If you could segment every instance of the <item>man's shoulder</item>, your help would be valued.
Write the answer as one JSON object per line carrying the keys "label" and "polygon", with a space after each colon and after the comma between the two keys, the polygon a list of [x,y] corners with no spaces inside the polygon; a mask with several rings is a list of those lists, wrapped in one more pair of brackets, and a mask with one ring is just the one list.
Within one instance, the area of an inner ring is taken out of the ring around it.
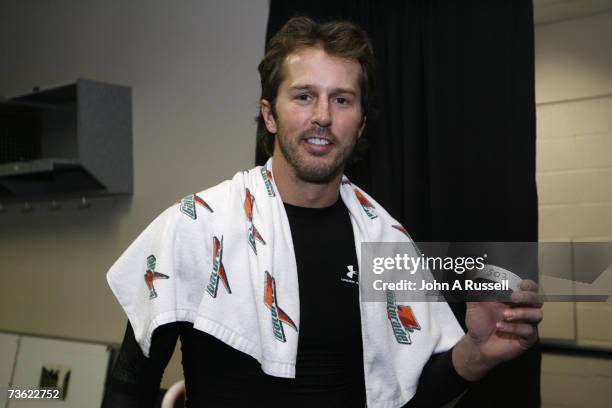
{"label": "man's shoulder", "polygon": [[261,167],[256,167],[249,170],[238,171],[229,179],[224,180],[215,185],[199,191],[186,195],[180,199],[166,211],[170,210],[183,215],[183,217],[177,217],[177,220],[185,219],[197,220],[206,215],[212,215],[221,211],[227,206],[229,198],[233,196],[236,189],[243,189],[249,178],[259,176],[260,178]]}

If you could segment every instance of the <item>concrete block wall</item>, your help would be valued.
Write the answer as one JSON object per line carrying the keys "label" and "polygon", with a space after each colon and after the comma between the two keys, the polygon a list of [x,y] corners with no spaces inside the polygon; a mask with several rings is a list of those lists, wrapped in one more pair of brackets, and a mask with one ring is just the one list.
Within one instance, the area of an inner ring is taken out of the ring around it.
{"label": "concrete block wall", "polygon": [[544,354],[542,361],[542,377],[541,381],[543,408],[565,408],[574,407],[609,408],[612,401],[612,365],[609,360],[603,359],[552,354]]}
{"label": "concrete block wall", "polygon": [[[599,96],[591,98],[540,104],[537,108],[537,176],[540,222],[539,229],[541,241],[612,241],[612,96]],[[612,347],[612,303],[588,303],[566,304],[545,304],[546,321],[541,325],[542,338],[573,340],[580,344]]]}
{"label": "concrete block wall", "polygon": [[[541,241],[612,241],[612,95],[537,105],[537,167],[536,174],[539,198],[539,232]],[[541,388],[543,408],[594,407],[609,407],[612,402],[612,361],[607,359],[544,354],[542,362]],[[548,339],[574,342],[579,345],[612,348],[612,303],[567,303],[548,303],[544,305],[545,318],[540,327],[540,335],[544,340]],[[568,290],[572,286],[568,280]]]}
{"label": "concrete block wall", "polygon": [[[612,53],[608,50],[612,38],[612,12],[535,27],[537,127],[537,178],[539,199],[540,241],[576,242],[581,241],[612,241]],[[544,354],[542,361],[541,391],[543,408],[592,407],[612,407],[612,359],[552,354]],[[540,327],[541,338],[574,342],[580,346],[612,348],[612,310],[609,303],[547,303],[544,307],[545,318]],[[568,265],[567,260],[561,260],[558,266]],[[573,286],[568,280],[568,290]]]}

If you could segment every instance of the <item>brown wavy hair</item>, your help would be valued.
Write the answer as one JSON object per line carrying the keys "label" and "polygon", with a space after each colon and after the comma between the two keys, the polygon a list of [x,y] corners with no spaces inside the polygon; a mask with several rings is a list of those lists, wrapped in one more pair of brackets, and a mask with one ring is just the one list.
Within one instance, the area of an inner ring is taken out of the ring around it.
{"label": "brown wavy hair", "polygon": [[[357,61],[361,67],[361,73],[359,81],[363,119],[371,112],[371,101],[374,88],[374,77],[375,61],[371,42],[366,32],[354,23],[347,21],[334,21],[320,24],[307,17],[293,17],[271,39],[267,45],[265,55],[258,67],[261,81],[261,99],[267,100],[272,108],[272,114],[276,117],[275,105],[279,87],[284,78],[283,63],[288,55],[302,48],[315,47],[320,47],[328,54]],[[274,135],[267,130],[260,110],[256,119],[257,123],[257,144],[260,149],[271,156],[274,148]],[[363,137],[358,140],[357,151],[362,150]]]}

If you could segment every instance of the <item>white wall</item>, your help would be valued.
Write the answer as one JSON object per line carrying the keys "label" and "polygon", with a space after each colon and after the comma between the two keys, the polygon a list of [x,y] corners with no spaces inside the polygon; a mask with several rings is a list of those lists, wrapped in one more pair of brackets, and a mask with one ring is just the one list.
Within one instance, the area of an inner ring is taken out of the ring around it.
{"label": "white wall", "polygon": [[[122,338],[126,317],[105,282],[105,272],[126,247],[155,216],[182,196],[208,187],[254,164],[255,128],[259,83],[256,66],[263,55],[268,8],[267,0],[97,1],[14,1],[0,3],[0,95],[9,96],[25,92],[34,87],[62,83],[81,77],[131,86],[133,94],[134,194],[131,198],[93,199],[91,209],[79,210],[76,202],[66,202],[60,211],[50,213],[44,205],[35,205],[32,213],[22,213],[17,206],[5,205],[9,211],[0,214],[0,329],[75,338],[119,342]],[[175,360],[173,370],[165,385],[179,375]]]}

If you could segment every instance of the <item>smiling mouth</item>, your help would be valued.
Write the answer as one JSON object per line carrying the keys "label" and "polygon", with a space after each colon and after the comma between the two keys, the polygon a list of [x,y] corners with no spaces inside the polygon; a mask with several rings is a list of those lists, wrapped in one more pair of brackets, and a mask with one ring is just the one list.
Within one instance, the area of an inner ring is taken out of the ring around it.
{"label": "smiling mouth", "polygon": [[331,152],[333,148],[334,144],[332,141],[326,138],[318,137],[307,137],[302,140],[308,153],[315,156],[320,156],[325,155]]}
{"label": "smiling mouth", "polygon": [[332,142],[324,138],[313,137],[305,139],[307,143],[315,145],[324,146],[328,145],[333,144]]}

